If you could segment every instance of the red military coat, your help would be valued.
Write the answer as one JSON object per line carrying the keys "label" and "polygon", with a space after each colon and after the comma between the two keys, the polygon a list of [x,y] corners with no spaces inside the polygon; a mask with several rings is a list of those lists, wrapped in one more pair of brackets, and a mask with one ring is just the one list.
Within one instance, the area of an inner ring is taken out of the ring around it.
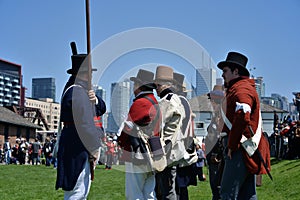
{"label": "red military coat", "polygon": [[[160,123],[159,122],[161,119],[159,114],[157,121],[153,121],[157,116],[158,108],[155,108],[151,101],[144,97],[146,96],[150,98],[154,101],[157,106],[159,104],[158,103],[153,93],[146,93],[139,95],[135,98],[133,103],[130,108],[128,115],[127,120],[128,121],[133,123],[133,125],[138,126],[142,129],[145,127],[149,129],[154,129],[151,131],[153,135],[158,136],[159,134]],[[121,159],[125,161],[131,161],[131,151],[132,151],[128,135],[130,135],[132,130],[132,128],[130,128],[125,125],[122,132],[120,137],[118,138],[118,142],[122,148],[123,149],[123,153]],[[153,122],[154,124],[150,126],[146,126]]]}
{"label": "red military coat", "polygon": [[[228,133],[228,148],[234,151],[240,148],[242,148],[244,158],[248,171],[254,174],[265,174],[267,173],[264,167],[257,154],[257,153],[250,157],[240,144],[240,141],[243,135],[248,138],[252,136],[251,135],[248,125],[252,127],[254,134],[258,126],[259,119],[260,105],[259,99],[255,88],[255,84],[254,80],[247,77],[240,77],[230,82],[226,92],[226,98],[223,103],[222,108],[228,119],[232,125],[231,131],[224,123],[223,132]],[[267,140],[262,133],[258,149],[261,153],[263,158],[267,164],[270,171],[270,156],[269,145]],[[251,112],[244,112],[242,109],[236,110],[237,102],[240,103],[249,105],[251,109]]]}

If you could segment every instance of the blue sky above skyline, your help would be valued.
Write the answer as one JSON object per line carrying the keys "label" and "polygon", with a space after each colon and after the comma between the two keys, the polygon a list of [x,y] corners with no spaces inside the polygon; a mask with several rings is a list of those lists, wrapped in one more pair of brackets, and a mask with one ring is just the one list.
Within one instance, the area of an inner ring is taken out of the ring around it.
{"label": "blue sky above skyline", "polygon": [[[277,93],[287,97],[292,101],[292,92],[300,91],[298,82],[300,71],[298,59],[300,55],[300,29],[299,25],[300,15],[300,2],[296,0],[239,1],[235,0],[223,1],[219,0],[211,1],[196,0],[186,1],[142,1],[138,0],[126,1],[102,1],[90,0],[91,28],[91,43],[94,48],[116,34],[133,29],[147,27],[158,27],[177,31],[191,38],[201,45],[208,53],[216,64],[220,61],[225,60],[228,51],[237,51],[246,55],[249,59],[247,67],[256,70],[252,71],[254,76],[262,76],[266,85],[266,95]],[[52,77],[56,78],[57,97],[60,97],[63,86],[68,78],[66,71],[71,65],[71,57],[70,41],[76,41],[79,53],[86,53],[85,0],[74,0],[61,1],[57,0],[47,1],[32,0],[22,1],[10,1],[0,0],[0,25],[1,29],[0,38],[0,58],[22,65],[23,79],[23,85],[28,88],[26,96],[31,96],[31,79],[41,77]],[[123,55],[128,61],[124,62],[132,67],[153,62],[169,64],[175,68],[180,70],[180,60],[176,66],[177,60],[164,54],[160,57],[142,56],[138,52],[137,56]],[[122,71],[124,66],[113,66],[112,71]],[[119,77],[111,73],[111,82],[117,81]],[[117,44],[110,47],[112,51],[118,48]]]}

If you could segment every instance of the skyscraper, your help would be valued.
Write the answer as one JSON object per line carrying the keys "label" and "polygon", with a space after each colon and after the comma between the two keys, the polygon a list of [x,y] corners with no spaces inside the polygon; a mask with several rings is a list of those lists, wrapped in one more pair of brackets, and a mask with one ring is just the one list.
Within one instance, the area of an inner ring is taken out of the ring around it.
{"label": "skyscraper", "polygon": [[32,98],[38,99],[41,98],[50,98],[54,100],[55,102],[56,98],[56,90],[55,79],[53,78],[33,78],[32,81]]}
{"label": "skyscraper", "polygon": [[256,90],[260,99],[262,98],[260,97],[265,97],[265,84],[263,80],[263,77],[258,77],[254,79],[255,83]]}
{"label": "skyscraper", "polygon": [[129,80],[125,81],[111,84],[111,97],[110,104],[111,114],[108,118],[108,126],[107,128],[109,132],[117,132],[121,124],[127,116],[127,114],[129,110],[131,85]]}
{"label": "skyscraper", "polygon": [[16,64],[5,60],[0,59],[0,106],[23,106],[24,104],[24,97],[25,97],[24,93],[25,89],[22,86],[22,82],[21,65]]}
{"label": "skyscraper", "polygon": [[196,95],[199,96],[207,93],[212,90],[214,85],[216,85],[216,70],[211,68],[203,68],[205,67],[196,69]]}
{"label": "skyscraper", "polygon": [[96,95],[100,97],[105,101],[106,101],[106,90],[101,87],[102,86],[94,85],[93,88],[94,90]]}

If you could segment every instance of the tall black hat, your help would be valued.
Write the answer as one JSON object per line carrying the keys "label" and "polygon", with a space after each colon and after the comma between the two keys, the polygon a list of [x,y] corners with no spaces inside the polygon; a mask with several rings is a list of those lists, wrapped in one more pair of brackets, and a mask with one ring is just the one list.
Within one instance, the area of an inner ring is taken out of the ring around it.
{"label": "tall black hat", "polygon": [[[86,59],[88,55],[86,54],[77,54],[77,50],[75,42],[72,42],[70,43],[73,54],[71,57],[72,64],[72,68],[67,70],[67,73],[70,74],[76,75],[79,72],[88,72],[88,59]],[[92,69],[92,71],[97,71],[97,69]]]}
{"label": "tall black hat", "polygon": [[225,66],[234,66],[236,67],[243,72],[246,76],[250,76],[250,74],[248,70],[246,69],[246,65],[248,61],[248,58],[242,54],[241,54],[237,52],[229,52],[225,61],[223,61],[219,62],[217,66],[222,70]]}

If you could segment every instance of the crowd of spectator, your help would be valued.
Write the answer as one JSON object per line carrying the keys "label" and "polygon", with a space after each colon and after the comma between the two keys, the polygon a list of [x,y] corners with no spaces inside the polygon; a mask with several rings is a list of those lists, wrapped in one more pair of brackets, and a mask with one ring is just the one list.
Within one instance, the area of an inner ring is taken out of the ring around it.
{"label": "crowd of spectator", "polygon": [[104,144],[103,147],[100,148],[100,156],[98,164],[103,165],[104,165],[106,170],[108,170],[112,169],[112,165],[123,164],[125,163],[120,163],[119,160],[120,157],[122,152],[120,147],[117,142],[117,136],[112,134],[113,135],[108,135],[102,139]]}
{"label": "crowd of spectator", "polygon": [[[44,143],[37,138],[32,141],[28,142],[25,138],[16,138],[14,143],[9,137],[4,144],[0,144],[0,164],[4,164],[31,165],[38,165],[53,166],[55,169],[57,164],[56,158],[52,156],[53,151],[56,141],[56,137],[46,137]],[[116,136],[112,135],[107,135],[103,140],[104,145],[101,149],[100,154],[100,158],[98,164],[105,166],[105,169],[111,169],[113,165],[119,164],[119,158],[121,154],[120,148],[116,140]]]}
{"label": "crowd of spectator", "polygon": [[[4,144],[0,144],[0,164],[17,164],[22,165],[24,164],[39,165],[43,164],[47,166],[53,165],[56,169],[56,159],[51,156],[56,142],[56,137],[46,137],[45,142],[41,142],[37,137],[34,141],[29,142],[24,138],[18,138],[15,140],[15,144],[12,145],[9,137]],[[274,132],[269,137],[271,156],[280,160],[283,159],[300,159],[300,120],[292,120],[289,115],[281,121],[277,118],[276,111],[274,114]],[[100,152],[99,165],[105,165],[105,169],[111,169],[111,165],[119,164],[119,159],[122,153],[122,152],[116,140],[116,136],[111,135],[107,135],[103,141],[105,145]]]}
{"label": "crowd of spectator", "polygon": [[284,118],[284,119],[280,121],[275,111],[274,114],[274,131],[269,138],[271,154],[271,156],[277,158],[278,160],[285,159],[299,159],[300,157],[300,120],[292,120],[290,116],[289,115]]}
{"label": "crowd of spectator", "polygon": [[47,166],[51,166],[51,163],[55,169],[56,167],[56,159],[52,157],[52,151],[55,145],[56,141],[56,137],[47,137],[43,143],[37,138],[34,139],[34,141],[28,141],[24,138],[16,138],[14,143],[10,142],[10,138],[6,139],[5,143],[0,145],[0,152],[1,154],[0,159],[0,163],[10,165],[8,164],[12,164],[25,165],[23,164],[39,165],[43,164]]}

